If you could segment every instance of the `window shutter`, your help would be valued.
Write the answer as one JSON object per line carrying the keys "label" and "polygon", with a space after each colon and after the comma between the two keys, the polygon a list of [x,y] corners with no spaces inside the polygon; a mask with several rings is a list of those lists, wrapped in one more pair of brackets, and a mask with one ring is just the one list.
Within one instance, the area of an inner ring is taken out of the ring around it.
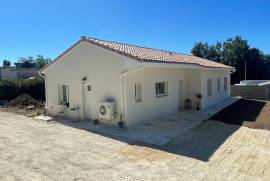
{"label": "window shutter", "polygon": [[167,97],[168,93],[168,81],[166,81],[165,84],[165,94]]}
{"label": "window shutter", "polygon": [[209,79],[207,81],[207,92],[208,96],[212,96],[212,81],[213,80]]}
{"label": "window shutter", "polygon": [[218,78],[217,81],[217,91],[220,91],[220,78]]}
{"label": "window shutter", "polygon": [[228,87],[227,77],[225,77],[224,80],[224,91],[227,91]]}
{"label": "window shutter", "polygon": [[159,89],[158,91],[159,87],[159,84],[157,82],[155,85],[156,96],[160,95],[159,94]]}
{"label": "window shutter", "polygon": [[135,100],[137,100],[137,84],[135,84]]}
{"label": "window shutter", "polygon": [[63,99],[62,92],[62,85],[58,84],[58,104],[62,104],[63,100],[62,97]]}

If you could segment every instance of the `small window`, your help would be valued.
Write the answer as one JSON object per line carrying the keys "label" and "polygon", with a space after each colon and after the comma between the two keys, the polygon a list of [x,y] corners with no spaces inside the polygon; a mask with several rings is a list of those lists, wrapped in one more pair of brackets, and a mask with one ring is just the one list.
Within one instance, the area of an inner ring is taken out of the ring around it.
{"label": "small window", "polygon": [[136,83],[138,84],[135,84],[135,102],[141,102],[142,100],[142,87],[140,83]]}
{"label": "small window", "polygon": [[224,77],[224,91],[227,91],[228,87],[228,82],[227,77]]}
{"label": "small window", "polygon": [[87,91],[91,91],[91,85],[87,85]]}
{"label": "small window", "polygon": [[168,82],[160,82],[155,84],[156,97],[158,97],[167,96],[168,94]]}
{"label": "small window", "polygon": [[61,104],[65,103],[69,103],[69,85],[58,85],[58,103]]}
{"label": "small window", "polygon": [[207,82],[207,92],[208,96],[212,96],[212,79],[208,79]]}
{"label": "small window", "polygon": [[217,78],[217,90],[219,93],[220,89],[220,78]]}

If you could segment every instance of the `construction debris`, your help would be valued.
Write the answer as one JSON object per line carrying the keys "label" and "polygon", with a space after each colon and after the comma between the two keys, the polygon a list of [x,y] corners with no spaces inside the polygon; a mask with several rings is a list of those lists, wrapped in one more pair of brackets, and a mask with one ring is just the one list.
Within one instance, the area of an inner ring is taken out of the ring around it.
{"label": "construction debris", "polygon": [[20,114],[21,114],[32,117],[42,114],[44,111],[44,103],[36,100],[29,95],[27,94],[21,94],[21,95],[7,103],[5,105],[7,111],[14,112]]}

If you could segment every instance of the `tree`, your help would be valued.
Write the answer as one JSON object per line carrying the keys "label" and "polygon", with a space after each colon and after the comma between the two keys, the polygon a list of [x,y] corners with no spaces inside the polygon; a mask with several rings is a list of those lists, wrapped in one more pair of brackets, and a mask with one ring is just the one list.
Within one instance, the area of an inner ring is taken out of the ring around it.
{"label": "tree", "polygon": [[212,45],[206,43],[200,42],[195,44],[191,51],[193,55],[197,56],[218,62],[231,66],[236,67],[236,72],[232,74],[231,79],[231,83],[237,83],[245,78],[245,63],[247,68],[247,79],[270,79],[270,55],[265,55],[259,49],[250,47],[247,40],[243,40],[240,36],[237,36],[229,39],[222,43],[218,42]]}
{"label": "tree", "polygon": [[51,59],[49,58],[45,58],[41,55],[37,55],[37,58],[35,60],[36,65],[38,68],[42,68],[43,67],[47,64],[51,62]]}
{"label": "tree", "polygon": [[215,43],[217,44],[209,45],[208,43],[198,42],[199,43],[195,43],[195,45],[192,49],[191,51],[193,55],[207,59],[213,60],[219,62],[221,59],[221,52],[222,44],[219,42]]}
{"label": "tree", "polygon": [[10,67],[11,66],[11,62],[8,60],[3,60],[3,67]]}
{"label": "tree", "polygon": [[35,64],[31,63],[31,62],[27,60],[23,62],[21,66],[23,68],[33,68]]}
{"label": "tree", "polygon": [[21,67],[28,68],[36,67],[41,68],[45,66],[47,64],[51,62],[51,59],[49,58],[45,58],[45,57],[41,55],[37,55],[35,59],[33,56],[23,57],[19,57],[17,61],[18,63],[22,63]]}
{"label": "tree", "polygon": [[208,45],[207,43],[199,42],[194,44],[196,45],[192,48],[191,53],[196,56],[204,58],[206,58],[207,54],[209,47],[208,49]]}
{"label": "tree", "polygon": [[34,63],[34,57],[33,56],[30,56],[26,57],[19,57],[17,62],[22,63],[26,62],[27,61],[30,63]]}

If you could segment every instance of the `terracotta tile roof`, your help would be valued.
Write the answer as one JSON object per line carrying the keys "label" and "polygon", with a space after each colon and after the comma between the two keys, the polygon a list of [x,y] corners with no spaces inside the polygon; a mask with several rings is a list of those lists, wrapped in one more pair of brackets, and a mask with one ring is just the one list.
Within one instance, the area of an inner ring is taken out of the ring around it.
{"label": "terracotta tile roof", "polygon": [[148,48],[134,45],[130,45],[117,42],[102,40],[94,38],[86,37],[82,37],[82,41],[83,40],[96,45],[115,52],[135,59],[141,62],[146,62],[167,63],[192,64],[204,67],[215,68],[224,68],[233,69],[233,67],[228,66],[216,62],[201,58],[191,55],[184,54],[157,49],[152,48]]}

